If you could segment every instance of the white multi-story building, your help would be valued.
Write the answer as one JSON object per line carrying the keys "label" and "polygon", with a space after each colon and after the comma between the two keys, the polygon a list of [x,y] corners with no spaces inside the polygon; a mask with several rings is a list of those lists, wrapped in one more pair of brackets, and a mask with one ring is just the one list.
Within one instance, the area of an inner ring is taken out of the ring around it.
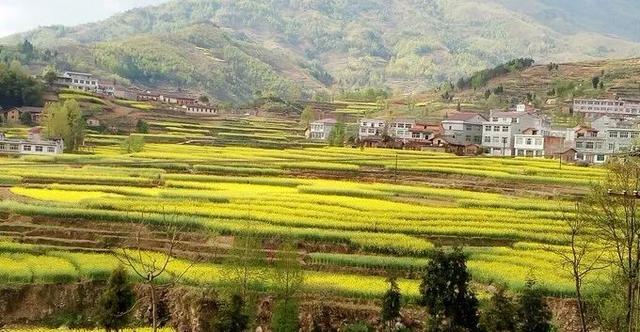
{"label": "white multi-story building", "polygon": [[524,130],[522,134],[514,134],[514,155],[524,157],[543,157],[545,153],[545,137],[539,130],[531,128]]}
{"label": "white multi-story building", "polygon": [[591,130],[589,134],[581,135],[576,138],[576,148],[578,155],[578,159],[586,162],[599,163],[604,163],[611,154],[628,151],[638,144],[638,140],[640,137],[640,127],[636,124],[632,122],[614,118],[607,116],[602,116],[591,122]]}
{"label": "white multi-story building", "polygon": [[415,119],[395,119],[390,122],[388,127],[387,134],[392,137],[405,141],[412,139],[412,134],[411,129],[415,126],[416,122]]}
{"label": "white multi-story building", "polygon": [[326,118],[328,119],[323,119],[312,122],[310,125],[308,136],[309,139],[326,141],[333,130],[337,124],[337,120],[332,118]]}
{"label": "white multi-story building", "polygon": [[381,137],[385,134],[386,130],[386,121],[382,119],[362,119],[359,123],[359,133],[358,135],[360,139],[366,138],[377,137]]}
{"label": "white multi-story building", "polygon": [[99,88],[100,84],[98,79],[93,77],[93,75],[88,73],[72,72],[65,72],[62,76],[58,78],[58,81],[67,83],[69,88],[73,88],[85,91],[97,92]]}
{"label": "white multi-story building", "polygon": [[441,123],[443,130],[443,135],[448,141],[460,144],[482,144],[483,123],[487,121],[486,118],[478,113],[468,112],[459,112],[448,116],[447,119],[443,120]]}
{"label": "white multi-story building", "polygon": [[604,115],[617,118],[634,118],[640,116],[640,100],[624,99],[617,100],[615,99],[574,99],[573,104],[573,109],[575,113],[583,114],[590,119],[595,119]]}
{"label": "white multi-story building", "polygon": [[[548,135],[550,126],[549,120],[532,112],[527,112],[521,107],[517,111],[505,112],[500,112],[490,111],[489,120],[483,123],[483,136],[482,145],[487,154],[495,156],[511,156],[516,155],[515,141],[516,135],[523,139],[522,143],[517,145],[524,155],[529,151],[533,151],[533,156],[539,150],[538,146],[534,144],[527,146],[527,138],[533,138],[533,143],[537,142],[536,138],[543,137],[542,148],[544,152],[544,136]],[[535,135],[531,134],[535,131]]]}

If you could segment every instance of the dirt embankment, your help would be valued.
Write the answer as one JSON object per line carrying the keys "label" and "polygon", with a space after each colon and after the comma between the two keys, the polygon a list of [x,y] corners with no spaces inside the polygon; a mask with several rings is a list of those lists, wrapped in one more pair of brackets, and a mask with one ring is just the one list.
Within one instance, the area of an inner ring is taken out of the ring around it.
{"label": "dirt embankment", "polygon": [[[71,284],[57,284],[6,286],[0,289],[0,328],[8,328],[19,325],[31,325],[35,326],[50,325],[55,326],[75,324],[95,325],[95,305],[104,287],[104,282],[82,282]],[[171,326],[180,332],[205,332],[211,330],[210,322],[215,316],[222,304],[220,299],[226,297],[210,289],[181,286],[179,287],[161,287],[157,289],[159,301],[158,312],[160,321],[167,326]],[[346,325],[361,322],[381,328],[379,320],[379,304],[377,301],[324,297],[320,301],[318,296],[306,296],[300,299],[300,322],[303,331],[321,330],[326,331],[337,331],[343,329]],[[549,299],[549,304],[556,318],[556,323],[560,331],[579,331],[574,300]],[[150,325],[150,305],[147,287],[137,284],[135,291],[137,300],[132,313],[137,324]],[[268,295],[262,295],[255,302],[255,319],[265,332],[269,330],[274,299]],[[412,330],[423,330],[426,314],[423,308],[412,306],[403,309],[403,323]]]}

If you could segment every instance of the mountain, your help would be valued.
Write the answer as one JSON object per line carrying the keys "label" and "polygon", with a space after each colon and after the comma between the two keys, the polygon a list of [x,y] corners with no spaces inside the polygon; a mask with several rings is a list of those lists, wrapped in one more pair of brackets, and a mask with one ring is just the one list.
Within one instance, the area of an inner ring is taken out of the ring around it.
{"label": "mountain", "polygon": [[46,27],[0,39],[0,43],[14,45],[27,38],[39,48],[58,50],[56,61],[59,67],[95,71],[102,75],[148,86],[175,86],[208,94],[224,101],[245,102],[258,95],[273,94],[289,98],[308,97],[317,92],[368,86],[385,87],[403,92],[422,90],[517,57],[531,57],[542,63],[634,57],[640,55],[640,26],[636,23],[640,10],[640,2],[633,0],[527,0],[346,0],[184,0],[129,11],[100,22],[72,27]]}

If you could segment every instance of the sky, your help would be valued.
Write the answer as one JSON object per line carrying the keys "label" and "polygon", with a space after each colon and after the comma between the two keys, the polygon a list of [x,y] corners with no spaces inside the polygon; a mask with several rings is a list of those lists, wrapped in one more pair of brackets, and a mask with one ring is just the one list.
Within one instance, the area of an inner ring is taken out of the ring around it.
{"label": "sky", "polygon": [[163,3],[169,0],[0,0],[0,37],[33,29],[40,26],[57,25],[64,25],[71,26],[79,24],[92,22],[107,18],[112,15],[130,9]]}

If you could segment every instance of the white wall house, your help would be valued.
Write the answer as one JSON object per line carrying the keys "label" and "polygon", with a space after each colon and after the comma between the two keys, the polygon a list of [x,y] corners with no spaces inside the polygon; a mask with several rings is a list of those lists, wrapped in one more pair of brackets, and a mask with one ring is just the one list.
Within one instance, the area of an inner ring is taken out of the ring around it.
{"label": "white wall house", "polygon": [[198,104],[194,105],[183,106],[184,109],[187,114],[195,114],[210,115],[214,115],[218,114],[218,110],[215,107],[203,105],[196,105]]}
{"label": "white wall house", "polygon": [[411,129],[416,123],[415,119],[395,119],[390,122],[388,127],[387,134],[392,137],[406,141],[412,139],[412,134]]}
{"label": "white wall house", "polygon": [[62,79],[67,81],[69,85],[69,88],[73,88],[85,91],[97,92],[100,86],[98,78],[93,77],[93,75],[88,73],[74,72],[66,72],[62,75]]}
{"label": "white wall house", "polygon": [[521,157],[544,157],[545,148],[544,144],[545,140],[544,135],[536,129],[526,130],[523,134],[518,134],[514,135],[514,155]]}
{"label": "white wall house", "polygon": [[41,136],[41,128],[33,128],[29,131],[29,135],[26,140],[22,139],[10,139],[6,137],[4,133],[0,133],[0,154],[14,154],[37,155],[50,155],[63,153],[64,147],[63,141],[61,139],[55,140],[43,140]]}
{"label": "white wall house", "polygon": [[312,140],[319,140],[326,141],[329,137],[330,133],[332,132],[335,127],[337,122],[336,119],[331,118],[327,118],[312,122],[309,129],[308,138]]}
{"label": "white wall house", "polygon": [[[532,154],[533,157],[540,150],[544,151],[544,136],[548,135],[550,128],[549,120],[544,117],[531,112],[524,111],[518,107],[518,111],[508,112],[497,112],[491,111],[488,121],[483,123],[483,138],[482,145],[485,149],[486,154],[497,156],[513,156],[520,152],[516,152],[516,135],[522,139],[522,143],[518,144],[519,150],[523,150],[522,155]],[[527,145],[527,138],[533,138],[533,143],[538,142],[536,138],[542,138],[542,147],[535,144]]]}
{"label": "white wall house", "polygon": [[386,121],[382,119],[362,119],[359,123],[359,135],[358,135],[360,139],[371,137],[376,137],[376,136],[380,137],[385,134],[386,126]]}

